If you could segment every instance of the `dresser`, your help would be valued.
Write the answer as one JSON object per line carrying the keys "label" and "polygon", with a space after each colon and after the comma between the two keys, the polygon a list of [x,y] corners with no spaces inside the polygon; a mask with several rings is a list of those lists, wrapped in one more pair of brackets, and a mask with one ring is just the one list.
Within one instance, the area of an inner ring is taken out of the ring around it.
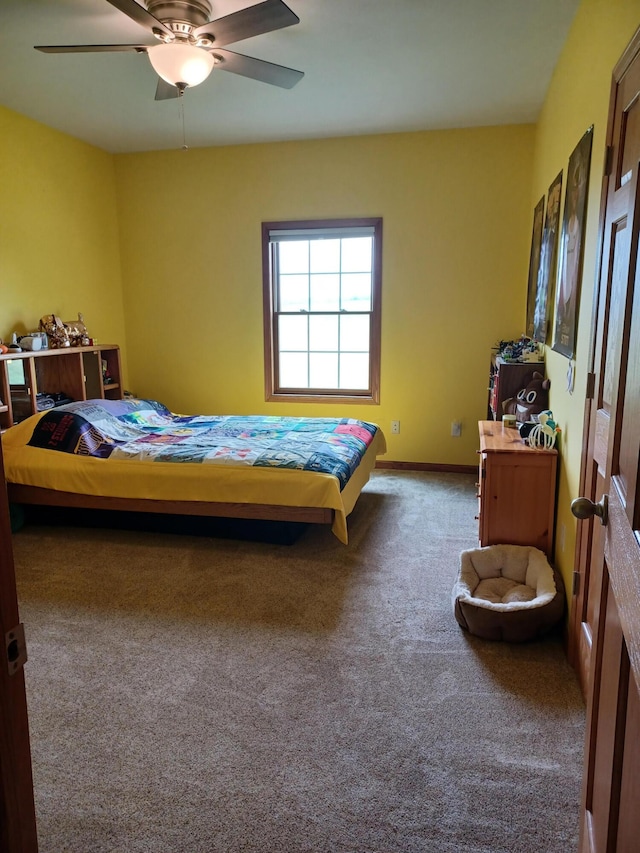
{"label": "dresser", "polygon": [[543,551],[551,562],[553,557],[554,523],[558,454],[556,449],[548,450],[531,447],[524,443],[517,429],[504,427],[500,421],[479,421],[479,474],[478,489],[479,511],[479,541],[481,546],[500,544],[532,545]]}

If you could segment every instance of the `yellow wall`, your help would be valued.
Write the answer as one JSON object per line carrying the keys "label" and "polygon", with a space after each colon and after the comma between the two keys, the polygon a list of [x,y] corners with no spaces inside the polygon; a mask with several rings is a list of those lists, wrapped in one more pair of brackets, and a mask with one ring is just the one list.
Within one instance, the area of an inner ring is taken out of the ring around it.
{"label": "yellow wall", "polygon": [[[136,154],[116,156],[116,165],[129,363],[134,392],[158,398],[177,411],[350,415],[379,422],[388,433],[391,419],[401,420],[401,435],[388,437],[390,460],[475,465],[478,420],[486,416],[487,378],[491,347],[500,339],[522,333],[530,234],[529,207],[534,130],[531,125]],[[260,227],[264,220],[383,216],[383,274],[381,397],[380,406],[264,403],[262,289]],[[463,421],[462,438],[452,438],[449,429],[454,418]]]}
{"label": "yellow wall", "polygon": [[40,316],[54,312],[65,320],[75,319],[82,312],[90,334],[103,343],[126,343],[120,271],[113,156],[0,107],[0,338],[10,341],[12,331],[22,334],[37,329]]}
{"label": "yellow wall", "polygon": [[562,430],[556,549],[556,558],[567,583],[573,570],[576,530],[576,521],[570,513],[570,501],[579,494],[580,461],[593,294],[597,265],[598,223],[608,109],[613,68],[640,24],[640,0],[583,0],[556,69],[537,128],[531,209],[562,168],[565,181],[568,157],[586,129],[593,124],[594,133],[587,216],[583,274],[575,365],[575,391],[568,394],[566,376],[570,361],[546,347],[547,373],[551,379],[550,406]]}

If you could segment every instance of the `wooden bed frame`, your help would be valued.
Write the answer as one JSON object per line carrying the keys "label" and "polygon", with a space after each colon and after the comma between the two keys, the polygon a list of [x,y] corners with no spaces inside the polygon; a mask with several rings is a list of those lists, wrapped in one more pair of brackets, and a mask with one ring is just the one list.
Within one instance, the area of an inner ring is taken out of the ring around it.
{"label": "wooden bed frame", "polygon": [[220,517],[322,524],[333,524],[335,512],[332,508],[287,506],[277,505],[211,502],[199,501],[178,501],[109,497],[71,493],[38,487],[7,483],[9,501],[14,503],[73,508],[111,510],[168,514],[176,515]]}

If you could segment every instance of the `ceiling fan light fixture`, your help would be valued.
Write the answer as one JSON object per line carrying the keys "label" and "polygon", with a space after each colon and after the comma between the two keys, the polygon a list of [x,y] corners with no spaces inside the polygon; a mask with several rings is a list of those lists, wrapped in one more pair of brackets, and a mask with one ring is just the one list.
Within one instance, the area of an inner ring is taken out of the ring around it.
{"label": "ceiling fan light fixture", "polygon": [[149,48],[147,52],[152,66],[158,75],[169,84],[176,86],[180,84],[194,86],[203,82],[209,75],[213,69],[215,62],[213,55],[207,51],[194,45],[169,43],[171,44],[159,44]]}

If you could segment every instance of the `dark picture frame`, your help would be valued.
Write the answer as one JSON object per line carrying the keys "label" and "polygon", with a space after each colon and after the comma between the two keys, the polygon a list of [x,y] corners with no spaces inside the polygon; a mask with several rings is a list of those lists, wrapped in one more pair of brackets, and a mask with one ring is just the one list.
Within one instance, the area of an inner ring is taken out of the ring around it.
{"label": "dark picture frame", "polygon": [[552,301],[555,295],[555,281],[557,265],[563,172],[561,170],[550,186],[548,192],[545,219],[541,247],[534,311],[532,338],[539,343],[546,344],[549,333],[549,325]]}
{"label": "dark picture frame", "polygon": [[567,183],[565,197],[559,263],[555,301],[553,350],[569,358],[574,358],[577,330],[578,310],[581,287],[588,188],[593,134],[593,125],[585,133],[570,156],[567,173]]}
{"label": "dark picture frame", "polygon": [[530,256],[526,311],[526,333],[528,337],[532,337],[536,296],[536,292],[539,268],[544,219],[544,215],[545,197],[543,196],[536,205],[534,209],[533,223]]}

